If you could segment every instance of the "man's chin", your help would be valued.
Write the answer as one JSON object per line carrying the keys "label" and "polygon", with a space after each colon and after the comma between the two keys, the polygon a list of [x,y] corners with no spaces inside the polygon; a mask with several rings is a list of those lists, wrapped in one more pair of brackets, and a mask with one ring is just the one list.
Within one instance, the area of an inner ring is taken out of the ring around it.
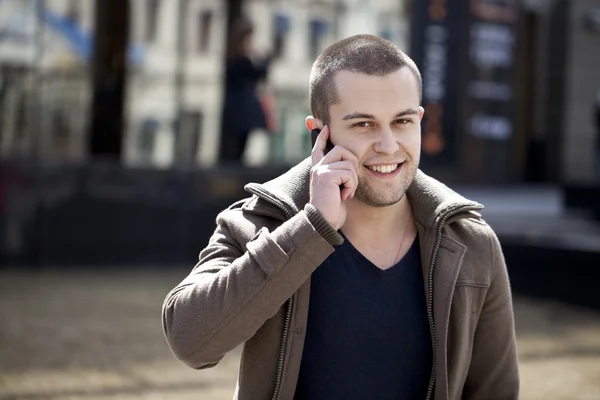
{"label": "man's chin", "polygon": [[357,197],[357,200],[366,205],[371,207],[378,208],[383,208],[390,207],[396,204],[401,200],[403,196],[400,197],[395,199],[376,199],[368,197],[366,198],[361,198]]}
{"label": "man's chin", "polygon": [[389,187],[384,189],[371,187],[372,186],[363,186],[358,189],[355,194],[355,199],[366,205],[379,208],[388,207],[398,203],[404,196],[407,191],[403,188],[398,188],[395,190]]}

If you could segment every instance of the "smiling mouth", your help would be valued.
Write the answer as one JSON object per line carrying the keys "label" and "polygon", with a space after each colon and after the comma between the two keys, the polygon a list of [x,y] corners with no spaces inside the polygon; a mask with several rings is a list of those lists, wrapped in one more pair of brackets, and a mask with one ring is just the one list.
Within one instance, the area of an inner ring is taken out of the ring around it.
{"label": "smiling mouth", "polygon": [[385,174],[394,172],[401,164],[388,164],[390,165],[385,165],[367,166],[365,167],[375,172],[381,173]]}

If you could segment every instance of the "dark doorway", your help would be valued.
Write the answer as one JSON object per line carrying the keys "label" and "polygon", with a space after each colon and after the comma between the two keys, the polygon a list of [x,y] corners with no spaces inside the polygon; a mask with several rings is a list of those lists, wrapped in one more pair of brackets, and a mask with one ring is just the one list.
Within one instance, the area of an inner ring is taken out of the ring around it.
{"label": "dark doorway", "polygon": [[94,50],[92,61],[92,82],[93,88],[89,151],[92,157],[119,161],[121,157],[124,122],[124,108],[127,71],[127,50],[129,35],[130,9],[129,1],[117,0],[96,0]]}
{"label": "dark doorway", "polygon": [[519,26],[517,57],[518,62],[517,66],[516,99],[516,120],[515,161],[513,165],[513,172],[517,180],[529,182],[539,182],[547,180],[545,155],[547,150],[547,140],[543,132],[536,132],[535,120],[536,106],[536,70],[539,44],[538,40],[539,24],[539,15],[532,12],[526,12],[521,15]]}

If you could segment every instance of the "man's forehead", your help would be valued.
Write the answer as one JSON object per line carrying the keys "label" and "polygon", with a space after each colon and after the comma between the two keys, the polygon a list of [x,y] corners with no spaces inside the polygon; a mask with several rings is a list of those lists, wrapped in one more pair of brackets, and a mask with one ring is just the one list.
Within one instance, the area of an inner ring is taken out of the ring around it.
{"label": "man's forehead", "polygon": [[371,86],[375,85],[390,89],[397,88],[405,91],[412,87],[418,95],[419,87],[418,80],[410,68],[405,66],[395,71],[381,75],[373,75],[351,70],[342,70],[337,72],[334,76],[335,89],[340,93],[346,89],[360,88],[362,86]]}
{"label": "man's forehead", "polygon": [[370,74],[356,70],[344,69],[334,72],[333,76],[334,80],[345,79],[362,78],[367,79],[371,78],[375,79],[396,76],[407,77],[412,76],[415,80],[417,80],[409,66],[406,65],[399,68],[388,73],[382,74]]}
{"label": "man's forehead", "polygon": [[[371,75],[359,72],[351,71],[339,71],[335,77],[335,88],[338,102],[359,102],[379,97],[387,98],[395,103],[398,102],[404,103],[407,101],[412,102],[414,101],[419,102],[419,86],[416,78],[411,70],[407,66],[402,68],[388,74],[382,75]],[[405,105],[408,107],[413,105]]]}

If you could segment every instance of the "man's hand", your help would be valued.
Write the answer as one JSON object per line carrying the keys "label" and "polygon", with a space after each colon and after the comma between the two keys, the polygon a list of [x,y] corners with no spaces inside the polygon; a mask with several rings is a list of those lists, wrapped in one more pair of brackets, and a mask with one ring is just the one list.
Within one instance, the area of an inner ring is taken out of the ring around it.
{"label": "man's hand", "polygon": [[311,154],[313,166],[311,170],[310,181],[310,202],[321,214],[325,220],[337,230],[344,224],[347,213],[345,201],[353,197],[357,187],[359,169],[358,160],[354,154],[342,147],[336,146],[328,153],[324,154],[329,134],[329,129],[326,125],[319,135]]}

